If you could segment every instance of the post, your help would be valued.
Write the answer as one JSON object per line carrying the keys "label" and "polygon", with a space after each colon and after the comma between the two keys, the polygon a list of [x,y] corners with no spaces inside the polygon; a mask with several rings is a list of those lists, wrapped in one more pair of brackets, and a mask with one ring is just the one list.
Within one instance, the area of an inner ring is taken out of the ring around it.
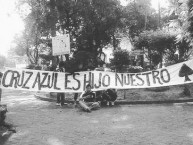
{"label": "post", "polygon": [[2,93],[2,89],[0,87],[0,105],[1,103],[1,99]]}
{"label": "post", "polygon": [[124,88],[124,99],[126,99],[126,90]]}

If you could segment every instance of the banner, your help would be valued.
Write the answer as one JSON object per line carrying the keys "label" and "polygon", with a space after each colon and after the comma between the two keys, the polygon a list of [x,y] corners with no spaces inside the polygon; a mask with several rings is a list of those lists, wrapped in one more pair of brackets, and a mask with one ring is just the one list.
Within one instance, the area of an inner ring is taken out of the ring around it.
{"label": "banner", "polygon": [[93,91],[108,89],[109,88],[120,89],[141,88],[158,87],[174,85],[184,84],[193,82],[193,60],[184,62],[174,65],[156,70],[138,73],[125,73],[107,72],[97,71],[77,72],[72,75],[67,73],[55,72],[34,70],[24,69],[14,69],[10,68],[6,69],[1,80],[1,87],[5,89],[27,90],[32,91],[56,92],[82,92],[85,88],[88,83],[91,84]]}

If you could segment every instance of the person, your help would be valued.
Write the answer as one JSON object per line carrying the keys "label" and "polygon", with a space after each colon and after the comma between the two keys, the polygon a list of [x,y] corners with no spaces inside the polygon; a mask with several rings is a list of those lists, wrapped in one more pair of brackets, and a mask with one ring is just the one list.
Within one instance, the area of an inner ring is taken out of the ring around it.
{"label": "person", "polygon": [[[3,75],[2,71],[1,73],[0,71],[0,85],[1,87],[1,79]],[[2,90],[0,87],[0,103],[1,103]]]}
{"label": "person", "polygon": [[100,103],[95,101],[97,100],[96,99],[95,94],[91,89],[91,85],[89,84],[87,85],[86,86],[86,90],[80,95],[79,100],[79,104],[80,106],[84,111],[91,112],[91,110],[95,110],[100,108]]}
{"label": "person", "polygon": [[74,105],[76,106],[77,105],[78,93],[75,93],[74,96]]}
{"label": "person", "polygon": [[102,94],[102,98],[101,102],[106,102],[108,107],[110,105],[114,106],[114,102],[115,102],[117,98],[117,94],[115,90],[111,89],[109,89],[105,90]]}
{"label": "person", "polygon": [[[56,105],[59,106],[59,105],[63,106],[65,103],[64,104],[65,97],[65,93],[57,93],[57,100]],[[65,72],[64,67],[64,63],[65,62],[61,61],[58,66],[58,68],[56,68],[56,71],[61,72]]]}
{"label": "person", "polygon": [[59,106],[63,106],[64,105],[64,101],[65,95],[64,93],[57,93],[57,100],[56,105]]}

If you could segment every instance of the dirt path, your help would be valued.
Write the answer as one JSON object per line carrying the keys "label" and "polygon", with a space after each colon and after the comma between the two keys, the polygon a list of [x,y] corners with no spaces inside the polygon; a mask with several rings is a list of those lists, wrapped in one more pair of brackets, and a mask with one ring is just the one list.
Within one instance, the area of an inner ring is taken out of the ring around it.
{"label": "dirt path", "polygon": [[9,139],[6,145],[76,145],[193,145],[193,105],[169,105],[165,106],[161,105],[149,105],[127,106],[118,106],[111,108],[105,108],[89,113],[82,112],[77,108],[72,108],[74,106],[58,107],[53,103],[46,102],[35,99],[32,94],[30,95],[24,92],[15,93],[15,95],[11,94],[12,95],[7,94],[2,98],[2,102],[8,105],[7,121],[17,125],[17,133],[12,135]]}

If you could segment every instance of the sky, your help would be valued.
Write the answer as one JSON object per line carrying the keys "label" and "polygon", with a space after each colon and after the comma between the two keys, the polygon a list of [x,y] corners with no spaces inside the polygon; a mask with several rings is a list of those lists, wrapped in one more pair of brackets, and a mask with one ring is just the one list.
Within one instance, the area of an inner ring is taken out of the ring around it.
{"label": "sky", "polygon": [[151,0],[152,7],[158,11],[158,1],[160,3],[160,7],[164,7],[167,8],[169,6],[168,1],[169,0]]}
{"label": "sky", "polygon": [[14,11],[15,5],[15,1],[17,0],[0,0],[0,21],[1,19],[0,26],[0,55],[8,56],[7,55],[8,51],[10,48],[12,40],[13,42],[14,35],[20,32],[24,29],[24,25],[21,19],[18,14],[17,15]]}
{"label": "sky", "polygon": [[[0,0],[0,21],[1,19],[0,28],[0,55],[2,55],[7,56],[8,52],[11,46],[11,42],[13,41],[15,35],[21,33],[24,28],[24,24],[19,16],[15,11],[15,2],[18,0]],[[158,0],[151,0],[152,2],[152,7],[156,9],[157,11],[158,7]],[[160,4],[162,7],[166,7],[167,5],[166,0],[160,0]],[[126,5],[127,4],[126,0],[120,0],[122,5]]]}
{"label": "sky", "polygon": [[[160,2],[160,6],[163,7],[168,7],[168,2],[167,1],[169,0],[151,0],[152,9],[153,8],[156,10],[158,10],[158,2]],[[125,6],[129,3],[127,2],[132,0],[119,0],[121,1],[121,5]]]}

